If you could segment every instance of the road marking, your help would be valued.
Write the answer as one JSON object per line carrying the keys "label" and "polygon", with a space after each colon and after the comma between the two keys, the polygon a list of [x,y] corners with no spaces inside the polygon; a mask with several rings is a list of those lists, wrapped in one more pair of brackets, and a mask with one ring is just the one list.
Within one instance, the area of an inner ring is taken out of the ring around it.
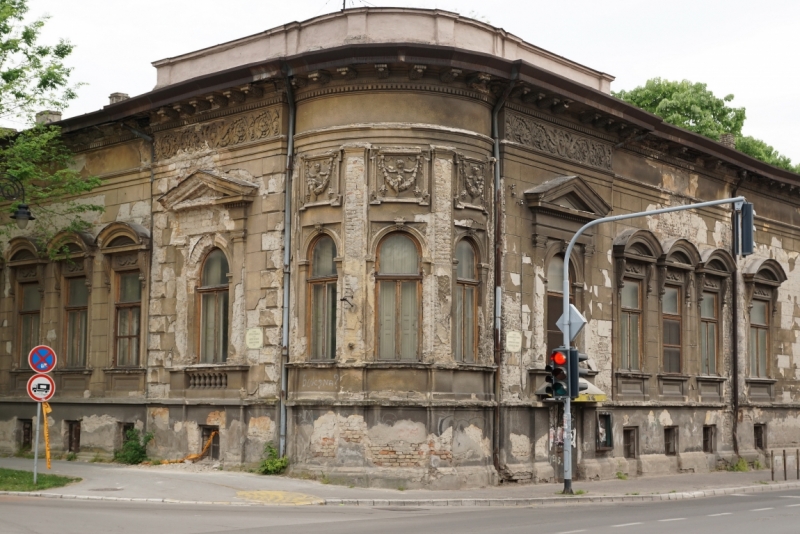
{"label": "road marking", "polygon": [[580,530],[575,530],[558,533],[559,534],[576,534],[584,532],[586,532],[585,528]]}
{"label": "road marking", "polygon": [[687,518],[673,518],[669,519],[665,519],[657,520],[660,522],[668,522],[673,521],[684,520]]}
{"label": "road marking", "polygon": [[250,501],[255,501],[271,505],[311,505],[324,504],[325,501],[321,498],[311,495],[306,494],[282,491],[237,491],[237,497]]}
{"label": "road marking", "polygon": [[800,506],[800,504],[794,504],[790,505],[785,506],[787,507],[796,507]]}
{"label": "road marking", "polygon": [[732,513],[719,513],[715,514],[711,514],[707,516],[709,517],[715,517],[728,515],[732,515]]}
{"label": "road marking", "polygon": [[773,508],[771,507],[767,508],[763,508],[750,510],[750,511],[755,512],[762,511],[773,510]]}
{"label": "road marking", "polygon": [[785,498],[800,499],[800,496],[796,496],[792,495],[793,496],[778,496],[781,498]]}
{"label": "road marking", "polygon": [[636,522],[632,523],[628,523],[624,524],[612,525],[612,527],[624,527],[631,526],[640,525],[643,523],[641,522]]}
{"label": "road marking", "polygon": [[751,497],[754,495],[742,494],[731,494],[731,496],[744,497]]}

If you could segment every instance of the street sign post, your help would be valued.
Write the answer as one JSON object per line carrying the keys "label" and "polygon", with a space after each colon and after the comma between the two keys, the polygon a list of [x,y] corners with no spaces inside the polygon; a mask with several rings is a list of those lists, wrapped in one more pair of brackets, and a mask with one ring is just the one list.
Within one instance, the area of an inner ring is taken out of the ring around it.
{"label": "street sign post", "polygon": [[37,373],[48,373],[56,366],[57,360],[56,354],[52,348],[40,345],[35,347],[29,352],[28,361],[30,367]]}
{"label": "street sign post", "polygon": [[[27,392],[31,399],[37,403],[36,434],[34,452],[34,460],[33,481],[35,486],[37,482],[38,462],[39,429],[43,404],[47,405],[44,417],[51,411],[47,403],[53,396],[55,392],[55,382],[50,376],[43,373],[48,373],[54,369],[57,363],[57,355],[51,347],[41,345],[35,347],[29,352],[28,359],[29,366],[37,373],[30,378],[27,384]],[[45,439],[47,463],[48,470],[50,467],[49,434],[46,420],[45,423]]]}

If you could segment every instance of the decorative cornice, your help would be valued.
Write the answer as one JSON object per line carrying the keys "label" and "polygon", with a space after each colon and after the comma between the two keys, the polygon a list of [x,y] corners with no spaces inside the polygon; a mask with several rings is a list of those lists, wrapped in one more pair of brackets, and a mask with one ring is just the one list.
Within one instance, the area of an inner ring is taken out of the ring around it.
{"label": "decorative cornice", "polygon": [[320,96],[353,92],[370,91],[385,91],[410,90],[439,93],[476,99],[486,103],[490,103],[490,95],[465,88],[439,85],[423,82],[418,83],[408,82],[377,82],[354,85],[345,85],[320,87],[316,87],[302,92],[298,91],[296,98],[297,102]]}
{"label": "decorative cornice", "polygon": [[610,143],[614,143],[618,142],[618,138],[593,128],[587,127],[581,124],[572,122],[555,116],[549,113],[543,113],[529,106],[521,105],[515,102],[506,101],[505,108],[538,119],[590,136],[601,139]]}
{"label": "decorative cornice", "polygon": [[602,170],[608,172],[612,172],[612,147],[606,144],[518,113],[506,113],[505,139],[509,141],[545,154],[562,158],[572,162]]}
{"label": "decorative cornice", "polygon": [[279,93],[270,98],[246,103],[241,106],[221,108],[204,112],[199,112],[192,116],[177,120],[151,125],[151,130],[155,133],[216,119],[274,105],[280,103],[286,102],[285,93]]}

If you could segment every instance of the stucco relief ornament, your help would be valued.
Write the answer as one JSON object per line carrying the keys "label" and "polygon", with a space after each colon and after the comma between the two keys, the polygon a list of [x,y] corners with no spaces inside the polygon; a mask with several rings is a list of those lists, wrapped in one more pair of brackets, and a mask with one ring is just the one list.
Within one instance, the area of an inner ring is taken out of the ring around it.
{"label": "stucco relief ornament", "polygon": [[384,177],[384,187],[381,188],[381,193],[386,194],[385,186],[389,186],[397,195],[407,190],[416,183],[416,177],[420,167],[421,156],[416,154],[413,168],[408,168],[406,160],[412,158],[397,158],[394,167],[390,163],[386,163],[384,155],[379,155],[377,163]]}
{"label": "stucco relief ornament", "polygon": [[306,163],[306,171],[307,189],[306,202],[312,201],[312,196],[314,201],[330,186],[330,180],[331,170],[333,166],[333,158],[330,159],[325,167],[320,161]]}
{"label": "stucco relief ornament", "polygon": [[481,165],[472,163],[467,165],[462,165],[460,168],[465,189],[461,193],[461,198],[466,198],[467,194],[472,199],[483,197],[485,180],[484,175],[484,171]]}

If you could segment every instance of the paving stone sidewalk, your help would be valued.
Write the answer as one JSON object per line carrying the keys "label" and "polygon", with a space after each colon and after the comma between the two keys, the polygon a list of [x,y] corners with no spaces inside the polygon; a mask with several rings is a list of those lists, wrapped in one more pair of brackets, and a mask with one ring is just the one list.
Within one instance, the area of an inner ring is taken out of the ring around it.
{"label": "paving stone sidewalk", "polygon": [[[353,488],[280,476],[262,476],[250,473],[213,470],[209,464],[194,466],[173,465],[148,467],[93,463],[54,461],[50,473],[83,478],[81,482],[64,487],[29,493],[0,492],[0,494],[28,495],[66,499],[243,505],[301,505],[316,504],[372,506],[525,506],[555,504],[567,502],[626,502],[686,499],[733,493],[745,495],[758,492],[782,489],[797,489],[800,495],[800,484],[792,472],[787,482],[776,472],[776,482],[770,482],[770,470],[743,472],[721,472],[653,477],[636,477],[625,480],[575,481],[572,488],[582,495],[569,497],[560,495],[561,484],[508,485],[460,490],[416,490]],[[32,470],[32,460],[17,458],[0,458],[0,468]],[[39,468],[46,472],[42,461]]]}

